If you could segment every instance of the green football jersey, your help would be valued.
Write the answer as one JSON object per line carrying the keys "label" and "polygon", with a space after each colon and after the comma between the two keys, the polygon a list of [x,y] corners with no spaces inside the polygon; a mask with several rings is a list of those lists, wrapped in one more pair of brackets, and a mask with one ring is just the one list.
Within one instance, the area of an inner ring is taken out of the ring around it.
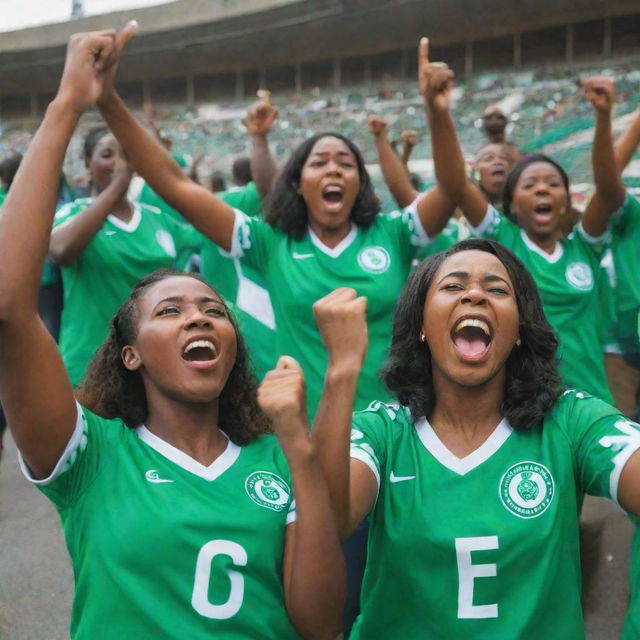
{"label": "green football jersey", "polygon": [[624,624],[620,640],[637,640],[640,636],[640,518],[630,516],[635,526],[631,549],[631,557],[629,567],[629,585],[630,589],[629,604],[628,610],[625,617]]}
{"label": "green football jersey", "polygon": [[[247,345],[254,369],[259,380],[276,365],[275,338],[275,319],[269,294],[262,276],[253,269],[232,256],[207,239],[203,237],[200,258],[200,268],[202,276],[223,295],[226,300],[233,301],[236,305],[240,330]],[[251,217],[261,217],[261,200],[255,183],[251,182],[245,187],[234,188],[217,195],[228,204]]]}
{"label": "green football jersey", "polygon": [[358,382],[356,408],[365,408],[375,397],[390,398],[377,373],[385,360],[390,342],[393,315],[397,299],[405,283],[413,259],[418,249],[430,242],[414,210],[408,209],[393,214],[378,215],[370,227],[365,229],[354,226],[345,238],[334,249],[325,246],[311,229],[300,241],[260,220],[250,218],[237,212],[232,254],[260,273],[267,284],[274,310],[276,329],[276,355],[288,354],[298,360],[304,371],[307,388],[307,406],[310,419],[316,414],[327,364],[327,354],[313,316],[312,304],[338,287],[353,287],[359,295],[367,297],[367,319],[369,335],[368,353]]}
{"label": "green football jersey", "polygon": [[612,235],[612,251],[615,274],[615,296],[616,312],[618,320],[617,329],[617,337],[623,352],[640,353],[640,344],[638,337],[640,302],[640,265],[638,261],[638,246],[640,242],[640,202],[629,193],[621,209],[613,216],[611,225]]}
{"label": "green football jersey", "polygon": [[547,254],[531,241],[523,230],[489,205],[487,214],[480,226],[471,230],[475,235],[493,239],[510,249],[524,264],[537,284],[547,319],[557,335],[559,343],[558,355],[560,372],[567,387],[582,389],[608,402],[613,402],[608,385],[605,371],[602,339],[603,331],[600,324],[598,280],[600,259],[606,247],[603,239],[589,239],[580,226],[565,239],[557,244],[553,254]]}
{"label": "green football jersey", "polygon": [[[100,229],[72,264],[61,269],[64,289],[64,302],[59,343],[62,356],[73,384],[77,385],[84,377],[86,366],[108,334],[109,322],[139,280],[158,268],[179,266],[182,253],[193,253],[200,244],[199,235],[192,229],[176,222],[165,216],[157,209],[136,203],[132,219],[126,223],[112,215],[108,216]],[[64,224],[91,204],[91,198],[82,198],[62,207],[55,216],[54,227]]]}
{"label": "green football jersey", "polygon": [[[264,436],[241,448],[230,441],[222,454],[209,466],[202,465],[142,427],[130,430],[119,420],[104,420],[81,407],[73,436],[50,478],[34,482],[59,510],[76,579],[70,634],[74,640],[112,640],[179,638],[193,640],[298,638],[285,610],[282,566],[286,525],[296,520],[288,466],[274,436]],[[24,474],[31,475],[21,460]]]}
{"label": "green football jersey", "polygon": [[526,432],[514,431],[504,419],[480,447],[462,459],[455,456],[443,444],[427,420],[423,418],[414,423],[407,408],[378,403],[354,415],[351,456],[365,463],[377,478],[379,490],[370,518],[368,557],[361,597],[361,612],[351,637],[355,640],[451,640],[584,639],[581,603],[581,579],[578,519],[584,493],[616,499],[618,478],[629,457],[640,447],[640,427],[624,418],[612,407],[582,392],[567,391],[540,427]]}

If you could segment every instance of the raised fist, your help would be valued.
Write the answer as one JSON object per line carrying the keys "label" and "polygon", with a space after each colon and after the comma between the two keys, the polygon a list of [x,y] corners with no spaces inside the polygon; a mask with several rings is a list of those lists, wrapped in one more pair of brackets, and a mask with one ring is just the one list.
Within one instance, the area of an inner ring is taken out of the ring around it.
{"label": "raised fist", "polygon": [[615,101],[615,84],[612,78],[605,76],[597,76],[582,79],[581,82],[585,98],[590,102],[597,111],[610,112]]}
{"label": "raised fist", "polygon": [[278,114],[278,109],[270,103],[270,92],[265,90],[260,90],[256,93],[260,99],[249,107],[243,123],[250,135],[268,135],[272,125]]}
{"label": "raised fist", "polygon": [[387,124],[386,120],[382,117],[377,115],[370,115],[368,119],[368,127],[370,132],[375,138],[387,136]]}

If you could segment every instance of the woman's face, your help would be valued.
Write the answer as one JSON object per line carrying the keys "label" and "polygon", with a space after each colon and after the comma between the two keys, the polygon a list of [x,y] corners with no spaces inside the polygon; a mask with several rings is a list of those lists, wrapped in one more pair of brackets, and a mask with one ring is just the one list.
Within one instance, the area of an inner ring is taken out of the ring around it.
{"label": "woman's face", "polygon": [[485,192],[498,199],[502,193],[506,180],[507,176],[513,165],[512,160],[505,148],[503,144],[489,144],[482,148],[477,157],[476,165],[478,173],[478,177],[480,185]]}
{"label": "woman's face", "polygon": [[512,199],[511,210],[516,215],[520,225],[530,237],[543,239],[557,236],[561,218],[567,213],[569,202],[569,196],[562,177],[557,168],[547,162],[541,161],[532,163],[524,169],[515,186]]}
{"label": "woman's face", "polygon": [[434,382],[445,380],[467,387],[476,387],[489,381],[499,374],[504,375],[505,363],[519,336],[519,312],[512,282],[506,269],[497,257],[484,251],[470,250],[454,254],[445,260],[436,273],[428,290],[423,311],[423,331],[431,353]]}
{"label": "woman's face", "polygon": [[97,193],[102,192],[110,183],[116,168],[122,165],[126,165],[126,160],[121,146],[112,133],[108,133],[98,140],[88,161],[87,166],[91,175],[94,188]]}
{"label": "woman's face", "polygon": [[314,231],[322,230],[339,231],[349,228],[351,211],[360,188],[360,179],[356,157],[343,140],[327,135],[316,142],[303,165],[298,191],[305,201],[309,217],[309,224]]}
{"label": "woman's face", "polygon": [[207,285],[193,278],[185,276],[174,276],[165,279],[150,287],[142,297],[138,305],[138,334],[133,345],[123,348],[123,360],[128,368],[141,371],[148,396],[153,388],[163,396],[190,403],[207,403],[219,398],[236,359],[237,342],[235,329],[219,296]]}

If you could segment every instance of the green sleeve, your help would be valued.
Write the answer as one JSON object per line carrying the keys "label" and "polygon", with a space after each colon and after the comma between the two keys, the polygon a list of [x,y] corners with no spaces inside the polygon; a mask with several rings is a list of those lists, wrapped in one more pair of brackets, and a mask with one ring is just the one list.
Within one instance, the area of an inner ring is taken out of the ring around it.
{"label": "green sleeve", "polygon": [[260,275],[264,276],[270,255],[274,252],[277,239],[285,234],[259,219],[252,218],[236,209],[232,243],[230,257],[241,259],[243,263],[257,271]]}

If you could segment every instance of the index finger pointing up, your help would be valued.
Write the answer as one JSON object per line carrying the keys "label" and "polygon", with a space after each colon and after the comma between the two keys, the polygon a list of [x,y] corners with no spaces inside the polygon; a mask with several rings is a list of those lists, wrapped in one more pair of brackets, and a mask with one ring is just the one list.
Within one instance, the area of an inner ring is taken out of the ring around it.
{"label": "index finger pointing up", "polygon": [[130,39],[137,34],[139,26],[137,21],[131,20],[117,33],[116,38],[117,52],[119,56]]}
{"label": "index finger pointing up", "polygon": [[426,37],[421,37],[419,45],[418,59],[419,67],[425,66],[429,64],[429,39]]}

